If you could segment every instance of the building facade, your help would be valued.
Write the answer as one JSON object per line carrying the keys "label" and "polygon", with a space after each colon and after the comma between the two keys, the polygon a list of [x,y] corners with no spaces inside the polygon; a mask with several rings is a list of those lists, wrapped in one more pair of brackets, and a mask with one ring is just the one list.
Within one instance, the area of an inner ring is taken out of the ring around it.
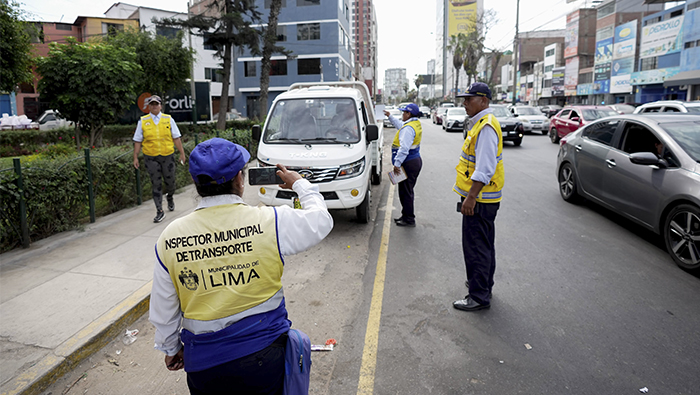
{"label": "building facade", "polygon": [[351,27],[354,57],[359,73],[359,80],[362,80],[369,88],[372,97],[376,97],[377,67],[377,45],[378,31],[376,15],[374,4],[372,0],[356,0],[352,2],[352,12]]}
{"label": "building facade", "polygon": [[395,104],[402,98],[406,97],[409,86],[405,68],[394,68],[385,70],[383,96],[383,101],[388,104]]}

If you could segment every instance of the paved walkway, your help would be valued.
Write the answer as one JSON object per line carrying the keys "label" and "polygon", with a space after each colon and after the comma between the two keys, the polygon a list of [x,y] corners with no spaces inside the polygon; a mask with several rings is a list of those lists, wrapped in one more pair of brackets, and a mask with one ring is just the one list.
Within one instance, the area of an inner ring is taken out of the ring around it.
{"label": "paved walkway", "polygon": [[[0,394],[38,393],[81,360],[98,350],[122,331],[124,326],[134,321],[147,311],[154,263],[154,244],[164,227],[173,220],[189,213],[197,206],[197,193],[192,185],[175,195],[176,211],[166,213],[166,219],[157,225],[151,221],[156,212],[151,201],[98,219],[96,223],[85,226],[84,230],[67,232],[33,243],[28,249],[19,249],[0,255]],[[250,204],[257,204],[256,188],[248,186],[243,197]]]}

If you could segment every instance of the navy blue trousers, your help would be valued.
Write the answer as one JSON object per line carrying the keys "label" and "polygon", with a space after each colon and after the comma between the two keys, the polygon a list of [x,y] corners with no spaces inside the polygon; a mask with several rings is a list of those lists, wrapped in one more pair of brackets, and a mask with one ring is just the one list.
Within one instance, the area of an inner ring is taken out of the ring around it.
{"label": "navy blue trousers", "polygon": [[482,203],[476,202],[474,216],[463,215],[462,228],[462,245],[469,287],[469,294],[473,300],[481,304],[489,304],[494,281],[494,275],[496,267],[495,250],[495,219],[500,203]]}
{"label": "navy blue trousers", "polygon": [[402,165],[407,176],[407,179],[399,183],[398,184],[399,199],[402,206],[402,213],[401,217],[408,223],[415,223],[414,204],[414,189],[417,179],[422,167],[422,159],[418,157],[405,162]]}

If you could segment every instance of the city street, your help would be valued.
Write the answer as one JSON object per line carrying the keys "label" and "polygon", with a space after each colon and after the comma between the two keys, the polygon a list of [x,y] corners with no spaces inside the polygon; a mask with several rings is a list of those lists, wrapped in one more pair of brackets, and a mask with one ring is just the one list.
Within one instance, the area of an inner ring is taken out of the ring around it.
{"label": "city street", "polygon": [[[461,219],[455,208],[459,197],[451,190],[462,141],[462,133],[449,133],[423,118],[422,169],[416,188],[416,228],[384,227],[386,218],[400,216],[398,195],[386,178],[372,190],[372,224],[356,224],[354,210],[332,212],[336,228],[322,244],[309,251],[286,259],[284,286],[292,326],[309,333],[312,344],[322,344],[331,337],[339,341],[334,351],[313,353],[311,393],[341,395],[363,393],[390,394],[632,394],[647,386],[650,394],[686,394],[700,392],[700,338],[696,335],[700,324],[700,276],[681,271],[667,254],[659,237],[611,212],[589,203],[574,205],[564,202],[559,195],[555,172],[557,146],[541,134],[525,135],[521,148],[505,142],[503,152],[506,180],[504,196],[496,221],[497,267],[491,309],[472,313],[452,309],[452,302],[467,295],[461,245]],[[166,371],[162,354],[152,349],[153,329],[144,316],[128,329],[139,328],[138,341],[126,346],[119,337],[48,388],[43,394],[61,394],[71,385],[69,394],[188,393],[185,373]],[[389,169],[389,146],[397,130],[389,128],[385,130],[385,172]],[[372,321],[369,306],[381,296],[377,321]],[[367,344],[368,334],[378,330],[375,354]],[[361,378],[363,356],[370,361]],[[378,284],[384,292],[375,292]]]}

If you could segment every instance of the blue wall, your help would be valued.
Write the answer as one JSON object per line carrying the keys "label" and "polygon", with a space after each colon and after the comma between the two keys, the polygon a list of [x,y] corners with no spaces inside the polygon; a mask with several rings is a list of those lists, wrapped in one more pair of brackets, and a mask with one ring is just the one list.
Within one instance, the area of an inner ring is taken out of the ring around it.
{"label": "blue wall", "polygon": [[[683,29],[683,43],[700,40],[700,8],[695,8],[695,9],[685,13]],[[688,71],[700,69],[700,46],[696,46],[688,49],[683,49],[681,53],[681,61],[680,63],[681,71]]]}

